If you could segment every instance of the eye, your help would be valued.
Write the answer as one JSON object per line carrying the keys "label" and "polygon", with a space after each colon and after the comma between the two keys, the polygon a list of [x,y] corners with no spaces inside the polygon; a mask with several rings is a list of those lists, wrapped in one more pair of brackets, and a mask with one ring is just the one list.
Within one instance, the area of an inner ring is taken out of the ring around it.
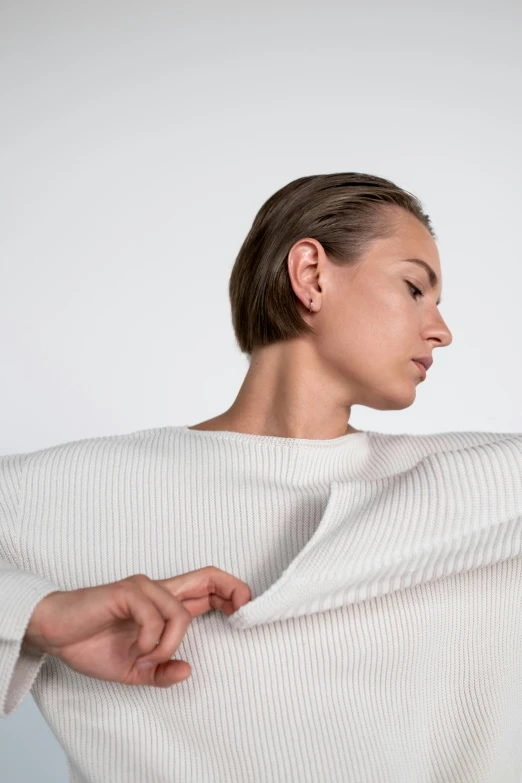
{"label": "eye", "polygon": [[414,285],[408,281],[406,281],[406,282],[410,289],[411,290],[413,289],[412,297],[416,300],[418,295],[419,296],[421,297],[425,295]]}

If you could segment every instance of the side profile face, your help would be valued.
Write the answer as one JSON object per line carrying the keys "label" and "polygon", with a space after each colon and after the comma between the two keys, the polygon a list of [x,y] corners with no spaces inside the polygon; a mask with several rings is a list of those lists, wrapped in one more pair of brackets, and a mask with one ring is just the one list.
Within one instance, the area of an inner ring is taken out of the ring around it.
{"label": "side profile face", "polygon": [[[414,401],[418,384],[429,381],[433,369],[429,370],[425,381],[413,358],[433,356],[434,349],[450,345],[452,335],[440,313],[438,305],[442,289],[441,267],[437,246],[429,231],[414,215],[400,208],[394,208],[393,236],[374,241],[356,267],[341,266],[331,262],[320,243],[310,237],[296,242],[289,253],[288,268],[294,291],[303,305],[302,315],[315,330],[317,335],[305,335],[304,340],[311,345],[322,368],[334,385],[346,392],[346,405],[358,404],[381,410],[404,409]],[[437,278],[435,288],[431,286],[428,272],[422,266],[405,260],[412,258],[420,259],[430,265]],[[312,313],[308,312],[312,298]]]}

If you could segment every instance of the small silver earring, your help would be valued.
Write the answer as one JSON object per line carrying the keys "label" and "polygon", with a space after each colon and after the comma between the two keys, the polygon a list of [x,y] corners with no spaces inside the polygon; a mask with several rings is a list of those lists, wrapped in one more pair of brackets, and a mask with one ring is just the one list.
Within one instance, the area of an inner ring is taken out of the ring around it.
{"label": "small silver earring", "polygon": [[310,299],[310,312],[312,312],[312,305],[311,307],[312,303],[312,299]]}

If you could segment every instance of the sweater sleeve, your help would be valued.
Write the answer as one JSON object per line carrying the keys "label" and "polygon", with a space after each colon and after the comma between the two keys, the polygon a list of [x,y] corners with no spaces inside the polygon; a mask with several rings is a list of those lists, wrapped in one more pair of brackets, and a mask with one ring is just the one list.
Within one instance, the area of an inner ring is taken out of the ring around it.
{"label": "sweater sleeve", "polygon": [[50,593],[61,589],[43,577],[18,568],[20,560],[18,546],[22,472],[25,458],[23,454],[0,456],[0,718],[11,714],[30,690],[44,661],[46,654],[26,644],[23,638],[33,612],[40,600]]}

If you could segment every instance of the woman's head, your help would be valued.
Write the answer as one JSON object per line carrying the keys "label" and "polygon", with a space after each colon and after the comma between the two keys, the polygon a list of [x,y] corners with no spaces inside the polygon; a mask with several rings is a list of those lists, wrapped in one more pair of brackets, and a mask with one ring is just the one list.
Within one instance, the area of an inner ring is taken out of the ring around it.
{"label": "woman's head", "polygon": [[[240,349],[250,357],[264,347],[278,343],[307,344],[326,373],[342,382],[349,382],[353,403],[379,409],[405,408],[412,403],[421,376],[412,359],[431,355],[434,348],[451,344],[452,336],[438,310],[442,286],[440,261],[430,220],[417,198],[384,178],[357,173],[304,176],[281,188],[261,207],[242,245],[232,271],[229,286],[233,326]],[[424,260],[435,273],[433,289],[427,271],[409,257]]]}

